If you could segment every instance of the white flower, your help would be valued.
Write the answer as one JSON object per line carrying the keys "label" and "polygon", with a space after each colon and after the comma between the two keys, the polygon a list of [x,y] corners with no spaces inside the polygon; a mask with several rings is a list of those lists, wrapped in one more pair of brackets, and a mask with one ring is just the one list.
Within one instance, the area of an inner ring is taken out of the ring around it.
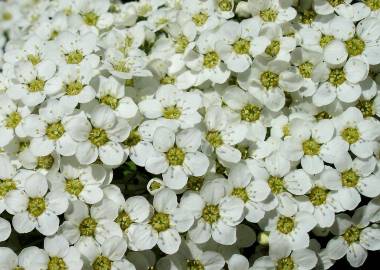
{"label": "white flower", "polygon": [[267,181],[271,191],[270,200],[267,200],[263,203],[268,205],[269,210],[276,208],[283,216],[291,216],[297,213],[297,204],[292,194],[297,195],[302,195],[309,191],[312,186],[310,177],[303,169],[290,170],[290,162],[278,153],[276,153],[265,159],[265,165],[257,166],[250,166],[251,173],[259,180]]}
{"label": "white flower", "polygon": [[301,76],[290,69],[290,63],[280,60],[273,60],[269,61],[262,57],[256,57],[253,63],[251,70],[247,73],[238,77],[243,83],[242,87],[247,90],[270,110],[276,112],[280,111],[285,104],[285,95],[284,91],[291,92],[297,91],[302,87],[303,81]]}
{"label": "white flower", "polygon": [[229,122],[228,115],[221,107],[217,106],[213,106],[207,109],[205,119],[205,123],[207,127],[207,131],[205,135],[205,139],[206,147],[211,148],[210,150],[215,151],[218,158],[220,160],[228,162],[235,163],[239,162],[241,158],[241,152],[237,149],[232,146],[239,143],[245,138],[246,133],[246,129],[244,125],[238,122]]}
{"label": "white flower", "polygon": [[184,59],[188,68],[189,68],[196,74],[197,78],[195,85],[200,85],[205,82],[209,80],[214,83],[222,84],[227,81],[227,80],[230,75],[230,71],[222,60],[221,58],[222,50],[217,44],[219,43],[221,39],[216,33],[210,32],[205,32],[200,35],[196,43],[196,52],[195,48],[186,55]]}
{"label": "white flower", "polygon": [[25,269],[44,269],[49,259],[47,255],[43,250],[33,246],[22,249],[18,256],[16,254],[13,250],[7,247],[0,247],[0,252],[2,255],[0,258],[0,265],[1,269],[8,270],[13,270],[18,268]]}
{"label": "white flower", "polygon": [[362,208],[359,208],[355,213],[352,218],[345,214],[341,214],[337,215],[335,224],[332,228],[332,232],[337,236],[329,241],[326,248],[328,256],[332,259],[337,260],[346,255],[346,257],[351,266],[358,267],[363,264],[367,256],[367,250],[379,250],[380,229],[374,226],[369,226],[368,221],[362,218]]}
{"label": "white flower", "polygon": [[58,269],[63,267],[69,270],[78,270],[82,269],[83,263],[80,257],[80,253],[78,252],[77,248],[69,246],[69,243],[63,236],[58,235],[50,237],[46,237],[44,240],[44,248],[49,257],[49,260],[46,265],[47,269],[56,267]]}
{"label": "white flower", "polygon": [[89,242],[89,246],[84,244],[78,247],[86,259],[87,267],[92,267],[92,269],[115,269],[136,270],[135,266],[128,261],[128,260],[123,257],[127,249],[127,245],[124,239],[118,236],[114,236],[109,238],[104,242],[100,245],[98,245],[93,242]]}
{"label": "white flower", "polygon": [[171,189],[163,189],[154,195],[153,206],[155,211],[147,224],[134,224],[129,229],[129,235],[132,239],[131,244],[133,243],[132,250],[140,250],[151,249],[157,244],[161,251],[167,254],[173,254],[177,251],[181,243],[181,238],[179,234],[181,232],[186,232],[194,222],[193,216],[186,212],[186,209],[180,208],[178,206],[176,194]]}
{"label": "white flower", "polygon": [[231,71],[238,72],[243,72],[249,68],[252,62],[251,58],[264,52],[265,48],[271,43],[265,36],[259,36],[259,31],[261,27],[261,22],[256,19],[248,19],[238,23],[233,21],[229,21],[225,23],[220,27],[219,32],[221,36],[222,42],[216,45],[221,52],[221,57]]}
{"label": "white flower", "polygon": [[332,0],[315,0],[313,6],[316,12],[321,15],[328,15],[334,13],[334,11],[339,13],[340,10],[343,9],[345,4],[349,4],[353,1],[351,0],[336,0],[338,1]]}
{"label": "white flower", "polygon": [[114,222],[114,221],[118,214],[118,210],[116,204],[108,199],[104,199],[100,202],[92,206],[89,210],[87,205],[79,200],[71,201],[69,211],[65,211],[65,220],[60,227],[60,233],[68,240],[70,244],[75,244],[76,246],[85,245],[96,245],[97,243],[102,244],[107,239],[113,236],[117,236],[122,237],[122,232],[118,224]]}
{"label": "white flower", "polygon": [[[52,98],[39,108],[39,115],[43,123],[38,123],[34,117],[31,121],[27,116],[24,128],[26,134],[32,137],[30,144],[30,149],[33,155],[38,156],[46,156],[50,154],[54,151],[64,156],[70,156],[74,154],[77,144],[66,131],[65,123],[65,117],[70,112],[60,102]],[[30,123],[30,126],[37,125],[42,125],[45,127],[37,135],[35,132],[30,133],[30,127],[26,123]]]}
{"label": "white flower", "polygon": [[14,85],[11,86],[7,92],[10,98],[21,102],[28,106],[33,106],[37,105],[41,103],[45,100],[47,94],[49,94],[48,87],[50,80],[54,75],[56,70],[56,67],[53,62],[49,61],[43,61],[34,66],[31,62],[21,61],[16,63],[14,68],[17,81]]}
{"label": "white flower", "polygon": [[27,233],[36,228],[40,232],[45,235],[52,235],[58,230],[59,220],[57,216],[65,212],[68,207],[68,202],[63,193],[52,191],[54,192],[48,192],[48,184],[46,178],[41,174],[36,172],[24,180],[24,190],[14,190],[9,192],[7,199],[8,211],[14,215],[12,221],[13,226],[18,233]]}
{"label": "white flower", "polygon": [[5,94],[0,94],[0,107],[1,105],[0,114],[0,133],[2,134],[0,137],[0,147],[3,147],[10,143],[16,136],[21,137],[25,137],[25,133],[22,127],[24,119],[32,112],[29,107],[18,104],[13,101]]}
{"label": "white flower", "polygon": [[284,23],[290,21],[296,17],[297,13],[295,9],[291,6],[291,2],[289,1],[282,4],[280,0],[248,0],[248,6],[251,12],[253,17],[259,17],[262,21],[266,23],[270,23],[274,22],[279,24]]}
{"label": "white flower", "polygon": [[345,210],[353,210],[358,206],[361,200],[360,194],[372,198],[378,196],[380,193],[380,187],[378,183],[377,175],[373,174],[376,165],[376,161],[374,157],[365,160],[357,158],[353,161],[348,155],[345,159],[336,164],[336,170],[327,170],[321,174],[321,182],[327,187],[332,190],[337,190],[337,199]]}
{"label": "white flower", "polygon": [[140,112],[148,119],[157,119],[161,125],[174,129],[180,128],[184,129],[193,127],[200,122],[202,118],[198,111],[201,106],[202,101],[200,95],[195,92],[186,92],[179,90],[174,86],[170,85],[166,85],[160,87],[157,91],[154,98],[150,99],[145,99],[138,104]]}
{"label": "white flower", "polygon": [[78,143],[75,156],[81,164],[91,164],[99,157],[103,163],[112,166],[119,165],[123,162],[124,152],[120,143],[126,139],[130,132],[130,127],[126,119],[116,117],[112,110],[107,106],[96,106],[90,113],[90,122],[83,112],[77,114],[73,116],[67,117],[67,131]]}
{"label": "white flower", "polygon": [[79,199],[88,204],[93,204],[99,202],[103,197],[103,191],[100,186],[102,185],[106,178],[106,170],[96,163],[88,166],[83,166],[77,163],[74,159],[68,158],[62,160],[60,167],[60,173],[50,173],[47,177],[51,186],[51,190],[63,192],[69,200],[75,200]]}
{"label": "white flower", "polygon": [[195,128],[183,130],[176,134],[168,128],[162,127],[158,127],[154,133],[153,144],[155,151],[147,160],[145,166],[147,171],[156,174],[162,173],[164,183],[169,187],[173,189],[181,189],[186,185],[188,176],[201,176],[205,174],[209,165],[209,161],[206,155],[198,151],[201,144],[201,132]]}
{"label": "white flower", "polygon": [[263,230],[270,232],[269,237],[269,245],[270,251],[285,250],[296,250],[303,249],[309,246],[309,237],[308,232],[312,230],[316,226],[316,222],[313,216],[307,212],[299,211],[295,215],[291,216],[284,216],[275,211],[271,212],[259,223]]}
{"label": "white flower", "polygon": [[99,79],[99,85],[98,90],[96,96],[98,99],[100,104],[106,105],[110,107],[115,113],[117,117],[126,118],[128,119],[136,116],[138,109],[137,105],[134,102],[130,97],[125,96],[125,86],[113,77],[106,78],[102,76]]}
{"label": "white flower", "polygon": [[243,201],[237,198],[231,197],[226,197],[228,194],[228,186],[224,179],[218,179],[216,180],[205,183],[199,193],[199,194],[191,191],[187,192],[182,196],[180,205],[194,216],[196,220],[194,225],[188,230],[188,235],[190,239],[196,243],[205,243],[211,238],[221,245],[231,245],[235,243],[237,239],[236,232],[236,226],[241,222],[244,217],[243,213],[244,207]]}
{"label": "white flower", "polygon": [[204,32],[215,28],[219,25],[219,20],[215,13],[215,7],[213,1],[206,1],[198,0],[194,2],[193,0],[184,0],[182,4],[183,8],[180,15],[189,27],[193,28],[197,30],[197,32]]}
{"label": "white flower", "polygon": [[254,263],[250,270],[259,270],[263,269],[268,270],[277,269],[281,269],[281,270],[290,268],[292,269],[309,270],[313,269],[317,264],[318,260],[316,254],[312,250],[308,249],[300,249],[293,251],[286,249],[279,249],[274,252],[270,253],[269,256],[264,256],[257,259]]}
{"label": "white flower", "polygon": [[228,177],[228,181],[231,185],[231,190],[229,195],[240,199],[244,202],[245,208],[247,212],[245,218],[246,219],[251,222],[257,222],[263,218],[265,214],[265,207],[263,207],[262,203],[269,195],[271,191],[268,185],[268,183],[262,180],[255,179],[253,180],[253,176],[250,172],[246,166],[239,163],[232,168],[229,173]]}

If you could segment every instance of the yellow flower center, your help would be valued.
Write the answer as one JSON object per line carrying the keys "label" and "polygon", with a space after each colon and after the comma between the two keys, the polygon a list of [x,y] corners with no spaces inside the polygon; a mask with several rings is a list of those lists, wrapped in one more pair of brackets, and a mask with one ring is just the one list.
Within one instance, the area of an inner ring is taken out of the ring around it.
{"label": "yellow flower center", "polygon": [[241,120],[249,122],[253,122],[257,121],[260,117],[262,109],[258,106],[253,104],[246,104],[242,109],[240,113],[241,117]]}
{"label": "yellow flower center", "polygon": [[364,0],[364,2],[372,11],[376,11],[380,9],[380,0]]}
{"label": "yellow flower center", "polygon": [[130,147],[137,145],[141,140],[141,137],[137,130],[133,130],[129,135],[129,136],[123,143],[125,146]]}
{"label": "yellow flower center", "polygon": [[346,187],[354,187],[358,184],[359,180],[359,176],[354,170],[350,169],[341,173],[341,181],[343,186]]}
{"label": "yellow flower center", "polygon": [[54,256],[55,257],[51,257],[48,264],[48,270],[66,270],[69,268],[66,265],[66,264],[62,258]]}
{"label": "yellow flower center", "polygon": [[192,21],[193,21],[195,25],[199,27],[204,25],[208,19],[208,14],[203,12],[200,12],[192,16]]}
{"label": "yellow flower center", "polygon": [[300,73],[303,78],[311,78],[313,72],[314,66],[312,63],[308,62],[305,62],[298,66],[298,69]]}
{"label": "yellow flower center", "polygon": [[317,13],[313,10],[306,10],[302,12],[301,11],[300,18],[300,22],[303,24],[311,24],[315,19],[317,15]]}
{"label": "yellow flower center", "polygon": [[80,81],[76,80],[66,85],[65,90],[66,94],[70,96],[74,96],[79,94],[83,90],[84,86]]}
{"label": "yellow flower center", "polygon": [[150,223],[153,228],[158,232],[166,231],[166,230],[170,228],[170,218],[168,214],[159,212],[156,212],[151,219]]}
{"label": "yellow flower center", "polygon": [[65,57],[67,64],[77,64],[81,63],[84,57],[82,52],[78,50],[75,50],[65,55]]}
{"label": "yellow flower center", "polygon": [[126,61],[122,61],[122,60],[117,62],[112,65],[115,71],[126,73],[127,73],[131,70],[130,69],[127,65]]}
{"label": "yellow flower center", "polygon": [[284,182],[285,181],[281,178],[276,176],[270,176],[268,180],[268,184],[272,192],[272,193],[277,194],[281,193],[285,191]]}
{"label": "yellow flower center", "polygon": [[27,57],[28,61],[32,63],[32,65],[36,65],[40,63],[41,61],[41,57],[40,59],[39,55],[37,55],[29,54]]}
{"label": "yellow flower center", "polygon": [[247,202],[249,199],[249,197],[247,193],[245,188],[234,188],[232,192],[232,196],[234,196],[241,199],[243,202]]}
{"label": "yellow flower center", "polygon": [[94,145],[98,147],[99,147],[105,144],[109,141],[107,134],[105,130],[101,128],[92,128],[92,129],[89,134],[89,141]]}
{"label": "yellow flower center", "polygon": [[329,115],[329,113],[325,111],[322,111],[320,112],[315,115],[314,114],[314,118],[318,121],[326,119],[331,119],[332,117],[330,113]]}
{"label": "yellow flower center", "polygon": [[309,194],[308,195],[310,201],[314,206],[318,206],[323,204],[326,202],[327,196],[329,192],[327,189],[317,186],[316,186],[311,189]]}
{"label": "yellow flower center", "polygon": [[209,131],[206,136],[206,140],[215,148],[216,148],[224,144],[222,137],[219,131]]}
{"label": "yellow flower center", "polygon": [[48,156],[43,156],[37,157],[37,168],[40,169],[44,169],[48,170],[53,166],[54,162],[54,157],[51,155],[46,155]]}
{"label": "yellow flower center", "polygon": [[6,11],[2,13],[2,18],[4,21],[8,21],[12,20],[13,16],[12,13],[11,13],[7,11]]}
{"label": "yellow flower center", "polygon": [[278,13],[278,11],[270,8],[263,10],[260,11],[260,16],[263,21],[268,22],[274,22],[276,20]]}
{"label": "yellow flower center", "polygon": [[331,6],[335,7],[339,5],[344,4],[344,0],[327,0]]}
{"label": "yellow flower center", "polygon": [[232,4],[231,0],[218,0],[218,6],[221,11],[225,11],[225,12],[233,10],[232,9]]}
{"label": "yellow flower center", "polygon": [[174,84],[176,82],[176,78],[174,76],[166,75],[160,79],[160,84],[164,84],[165,85],[170,84]]}
{"label": "yellow flower center", "polygon": [[220,216],[220,211],[218,205],[206,205],[203,210],[202,213],[202,217],[207,223],[212,224],[219,220]]}
{"label": "yellow flower center", "polygon": [[279,83],[279,75],[273,72],[269,71],[266,71],[262,73],[260,77],[261,84],[268,90],[273,88],[278,87]]}
{"label": "yellow flower center", "polygon": [[39,92],[43,90],[45,85],[45,81],[37,78],[31,81],[27,84],[29,92],[33,93],[35,92]]}
{"label": "yellow flower center", "polygon": [[338,68],[336,69],[331,69],[329,75],[328,81],[334,86],[336,87],[341,85],[342,84],[346,81],[346,77],[343,68]]}
{"label": "yellow flower center", "polygon": [[120,212],[119,213],[116,219],[115,220],[116,223],[120,225],[120,228],[124,231],[128,229],[129,227],[133,222],[129,215],[124,210]]}
{"label": "yellow flower center", "polygon": [[194,191],[199,191],[203,185],[204,181],[204,178],[202,177],[189,176],[187,184],[187,188]]}
{"label": "yellow flower center", "polygon": [[307,140],[302,143],[303,149],[305,155],[318,155],[320,151],[321,144],[320,144],[313,139],[308,139],[310,140]]}
{"label": "yellow flower center", "polygon": [[364,117],[370,117],[374,116],[374,105],[373,100],[360,100],[356,105],[356,106],[362,113]]}
{"label": "yellow flower center", "polygon": [[96,13],[92,12],[89,12],[82,14],[83,22],[84,20],[85,24],[86,24],[90,26],[95,26],[97,23],[99,17]]}
{"label": "yellow flower center", "polygon": [[273,40],[267,47],[265,50],[265,53],[270,56],[273,57],[277,56],[280,50],[280,41],[276,40]]}
{"label": "yellow flower center", "polygon": [[346,242],[350,245],[356,242],[359,242],[360,240],[361,229],[354,225],[353,225],[350,227],[344,232],[343,237]]}
{"label": "yellow flower center", "polygon": [[276,270],[293,270],[295,268],[295,264],[290,256],[289,257],[285,257],[278,260],[276,266]]}
{"label": "yellow flower center", "polygon": [[214,51],[210,51],[204,55],[203,61],[203,65],[205,68],[209,68],[209,69],[213,68],[219,64],[220,59],[218,54]]}
{"label": "yellow flower center", "polygon": [[65,130],[63,124],[60,122],[55,122],[57,123],[52,123],[47,125],[46,132],[47,137],[52,140],[58,140],[64,134]]}
{"label": "yellow flower center", "polygon": [[185,157],[185,153],[182,149],[175,146],[171,148],[166,152],[166,157],[169,163],[169,165],[174,166],[182,165],[184,161]]}
{"label": "yellow flower center", "polygon": [[8,192],[9,192],[16,189],[16,183],[11,179],[0,179],[0,199],[4,198]]}
{"label": "yellow flower center", "polygon": [[17,112],[12,112],[6,117],[5,122],[5,127],[11,129],[12,129],[16,128],[21,121],[22,119],[21,115]]}
{"label": "yellow flower center", "polygon": [[175,47],[176,53],[184,53],[185,50],[189,43],[189,41],[185,35],[180,35],[176,38],[175,43]]}
{"label": "yellow flower center", "polygon": [[251,41],[247,39],[239,38],[232,46],[234,51],[238,54],[248,54],[250,50],[251,45]]}
{"label": "yellow flower center", "polygon": [[332,35],[325,35],[323,34],[320,40],[320,46],[323,48],[325,48],[329,43],[335,39],[336,38]]}
{"label": "yellow flower center", "polygon": [[108,258],[104,256],[97,256],[95,260],[92,265],[93,270],[111,270],[112,266],[112,261]]}
{"label": "yellow flower center", "polygon": [[97,222],[93,219],[90,217],[86,217],[88,218],[83,219],[79,226],[80,235],[83,236],[93,236],[95,235],[95,231],[97,226]]}
{"label": "yellow flower center", "polygon": [[355,56],[360,55],[362,54],[365,48],[365,42],[360,38],[356,36],[346,41],[345,42],[345,46],[349,55],[351,56]]}
{"label": "yellow flower center", "polygon": [[186,268],[187,266],[186,270],[205,270],[205,268],[203,264],[202,264],[200,260],[187,260],[186,263]]}
{"label": "yellow flower center", "polygon": [[27,210],[32,216],[37,217],[41,215],[45,210],[46,208],[46,206],[44,198],[40,197],[35,197],[37,198],[29,198],[28,207],[27,205]]}
{"label": "yellow flower center", "polygon": [[360,138],[360,134],[358,129],[353,127],[347,127],[349,128],[345,128],[341,133],[342,138],[350,144],[356,143]]}
{"label": "yellow flower center", "polygon": [[65,191],[75,196],[79,196],[84,187],[84,186],[80,180],[81,179],[78,178],[74,179],[67,179],[65,183]]}
{"label": "yellow flower center", "polygon": [[294,230],[295,224],[294,220],[290,217],[280,216],[277,222],[277,230],[284,234],[288,234]]}
{"label": "yellow flower center", "polygon": [[106,95],[106,96],[101,97],[99,101],[102,104],[106,105],[110,107],[114,110],[118,107],[119,103],[119,100],[116,98],[110,95]]}
{"label": "yellow flower center", "polygon": [[181,109],[179,107],[175,106],[171,106],[164,108],[163,113],[163,117],[167,119],[179,119],[181,115]]}

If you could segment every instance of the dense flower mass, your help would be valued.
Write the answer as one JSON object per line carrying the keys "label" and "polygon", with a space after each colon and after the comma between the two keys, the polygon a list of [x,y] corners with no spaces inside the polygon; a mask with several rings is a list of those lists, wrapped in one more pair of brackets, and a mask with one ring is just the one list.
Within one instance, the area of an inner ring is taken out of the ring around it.
{"label": "dense flower mass", "polygon": [[289,270],[330,269],[343,256],[353,268],[363,266],[369,252],[380,249],[380,0],[146,0],[132,1],[108,0],[8,0],[0,2],[0,270],[222,270]]}

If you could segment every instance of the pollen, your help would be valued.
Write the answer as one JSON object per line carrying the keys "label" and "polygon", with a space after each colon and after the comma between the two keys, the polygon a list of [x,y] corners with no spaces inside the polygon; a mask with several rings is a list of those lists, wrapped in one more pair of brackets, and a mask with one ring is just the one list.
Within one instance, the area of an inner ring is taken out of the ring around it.
{"label": "pollen", "polygon": [[202,264],[200,260],[187,260],[186,263],[187,268],[185,269],[190,270],[205,270],[205,268],[203,264]]}
{"label": "pollen", "polygon": [[30,198],[28,203],[27,210],[32,216],[37,217],[39,216],[45,211],[46,207],[45,201],[44,198],[40,197],[35,197],[37,198]]}
{"label": "pollen", "polygon": [[63,124],[60,122],[55,122],[57,123],[52,123],[47,125],[46,132],[47,137],[51,140],[58,140],[65,132],[65,130]]}
{"label": "pollen", "polygon": [[129,135],[129,136],[123,143],[124,145],[128,147],[132,147],[136,145],[141,141],[141,137],[137,130],[133,130]]}
{"label": "pollen", "polygon": [[158,232],[166,231],[166,230],[170,228],[170,219],[169,215],[165,213],[164,213],[159,212],[155,213],[151,219],[150,223],[153,228]]}
{"label": "pollen", "polygon": [[270,8],[263,10],[260,11],[260,16],[263,21],[268,22],[274,22],[276,20],[278,13],[278,11]]}
{"label": "pollen", "polygon": [[354,170],[350,169],[341,173],[341,181],[343,186],[346,187],[354,187],[358,184],[359,180],[359,176]]}
{"label": "pollen", "polygon": [[119,213],[116,219],[115,220],[116,223],[120,225],[120,228],[124,231],[126,231],[133,222],[128,213],[127,214],[124,210],[120,212]]}
{"label": "pollen", "polygon": [[40,59],[39,55],[37,55],[29,54],[27,57],[28,61],[32,63],[32,65],[36,65],[40,63],[41,61],[41,57]]}
{"label": "pollen", "polygon": [[167,119],[179,119],[181,115],[181,109],[179,107],[175,106],[171,106],[164,108],[163,113],[163,117]]}
{"label": "pollen", "polygon": [[260,77],[261,84],[268,90],[273,88],[278,87],[279,83],[279,75],[273,72],[269,71],[266,71],[262,73]]}
{"label": "pollen", "polygon": [[203,64],[204,67],[209,69],[213,68],[219,64],[220,59],[218,54],[214,51],[210,51],[204,55]]}
{"label": "pollen", "polygon": [[176,53],[184,53],[189,43],[189,41],[185,35],[179,35],[175,40],[175,47]]}
{"label": "pollen", "polygon": [[110,95],[106,95],[106,96],[101,97],[99,101],[100,101],[100,103],[108,106],[114,110],[118,107],[119,103],[119,100],[116,98]]}
{"label": "pollen", "polygon": [[267,47],[265,50],[265,53],[270,56],[273,57],[277,56],[280,50],[280,41],[276,40],[273,40]]}
{"label": "pollen", "polygon": [[206,136],[206,140],[215,148],[222,146],[224,143],[221,135],[219,131],[209,131]]}
{"label": "pollen", "polygon": [[218,206],[216,205],[206,205],[203,210],[202,213],[202,217],[207,223],[212,224],[219,220],[220,216],[220,211]]}
{"label": "pollen", "polygon": [[232,192],[232,196],[234,196],[241,199],[243,202],[247,202],[249,199],[249,197],[247,193],[245,188],[234,188]]}
{"label": "pollen", "polygon": [[108,258],[104,256],[97,256],[95,260],[92,265],[93,270],[111,270],[112,268],[112,261]]}
{"label": "pollen", "polygon": [[37,158],[37,168],[40,169],[44,169],[48,170],[52,167],[54,163],[54,159],[52,155],[48,155],[46,156],[41,156]]}
{"label": "pollen", "polygon": [[281,193],[285,191],[284,182],[285,181],[281,178],[276,176],[270,176],[268,180],[268,184],[272,192],[272,193],[277,194]]}
{"label": "pollen", "polygon": [[294,230],[295,224],[294,220],[290,217],[280,216],[277,222],[277,230],[284,234],[288,234]]}
{"label": "pollen", "polygon": [[302,144],[303,150],[305,155],[317,155],[319,154],[321,145],[313,139],[311,139],[304,141]]}
{"label": "pollen", "polygon": [[65,191],[75,196],[79,196],[79,195],[82,191],[84,187],[84,186],[80,180],[81,179],[78,178],[74,179],[67,179],[65,185]]}
{"label": "pollen", "polygon": [[232,5],[231,0],[218,0],[218,6],[220,10],[225,12],[233,10],[232,9]]}
{"label": "pollen", "polygon": [[360,133],[358,129],[353,127],[346,127],[341,133],[342,138],[350,144],[356,143],[360,138]]}
{"label": "pollen", "polygon": [[323,49],[324,48],[331,42],[336,38],[332,35],[322,35],[321,39],[320,40],[320,45]]}
{"label": "pollen", "polygon": [[356,105],[356,106],[362,113],[364,117],[370,117],[374,116],[374,104],[373,100],[360,100]]}
{"label": "pollen", "polygon": [[175,146],[171,148],[166,152],[166,157],[169,163],[169,165],[174,166],[178,166],[183,164],[185,157],[185,152],[180,148]]}
{"label": "pollen", "polygon": [[364,52],[365,46],[365,42],[360,38],[356,36],[346,41],[345,42],[345,46],[349,55],[351,56],[355,56],[360,55]]}
{"label": "pollen", "polygon": [[298,68],[299,72],[303,78],[311,78],[313,72],[314,66],[312,63],[308,62],[305,62],[298,66]]}
{"label": "pollen", "polygon": [[16,189],[16,183],[11,179],[0,179],[0,200],[4,198],[7,193],[11,191]]}
{"label": "pollen", "polygon": [[234,51],[238,54],[248,54],[250,50],[251,45],[251,41],[247,39],[239,38],[232,46]]}
{"label": "pollen", "polygon": [[21,115],[17,112],[12,112],[6,117],[5,122],[5,127],[11,129],[12,129],[16,128],[21,121],[22,119]]}
{"label": "pollen", "polygon": [[80,81],[76,80],[66,85],[65,90],[66,94],[70,96],[74,96],[79,94],[83,90],[84,86]]}
{"label": "pollen", "polygon": [[346,242],[350,245],[356,242],[359,242],[360,240],[361,229],[354,225],[353,225],[350,227],[344,232],[343,237]]}
{"label": "pollen", "polygon": [[249,122],[254,122],[258,120],[260,118],[262,109],[258,106],[253,104],[248,104],[244,106],[240,112],[241,120]]}
{"label": "pollen", "polygon": [[376,11],[380,9],[380,0],[365,0],[363,1],[372,11]]}
{"label": "pollen", "polygon": [[331,69],[329,75],[328,81],[334,86],[336,87],[341,85],[346,81],[346,77],[343,68],[339,68],[335,69]]}
{"label": "pollen", "polygon": [[79,226],[80,235],[85,236],[93,236],[95,235],[95,231],[97,226],[97,222],[92,218],[90,217],[86,217],[88,218],[83,219]]}
{"label": "pollen", "polygon": [[289,257],[284,257],[278,260],[276,266],[276,270],[291,270],[295,269],[295,264],[291,256],[287,256]]}
{"label": "pollen", "polygon": [[204,25],[208,19],[208,14],[203,12],[200,12],[192,16],[192,21],[193,21],[195,25],[199,27]]}
{"label": "pollen", "polygon": [[328,190],[324,188],[317,186],[316,186],[311,189],[309,194],[308,195],[310,202],[315,206],[319,206],[325,203],[327,198],[328,192]]}
{"label": "pollen", "polygon": [[99,16],[96,13],[92,12],[87,12],[82,15],[83,20],[85,23],[86,24],[90,26],[95,26],[97,24]]}
{"label": "pollen", "polygon": [[45,81],[37,78],[31,81],[27,84],[29,92],[33,93],[42,91],[43,90],[45,85]]}
{"label": "pollen", "polygon": [[54,256],[55,257],[51,257],[49,261],[47,270],[66,270],[69,268],[66,265],[66,264],[62,258]]}
{"label": "pollen", "polygon": [[108,136],[105,130],[101,128],[93,128],[90,132],[88,137],[90,142],[94,145],[98,147],[99,147],[105,144],[109,141]]}
{"label": "pollen", "polygon": [[81,63],[84,57],[82,52],[79,50],[75,50],[65,55],[65,57],[67,64],[77,64]]}

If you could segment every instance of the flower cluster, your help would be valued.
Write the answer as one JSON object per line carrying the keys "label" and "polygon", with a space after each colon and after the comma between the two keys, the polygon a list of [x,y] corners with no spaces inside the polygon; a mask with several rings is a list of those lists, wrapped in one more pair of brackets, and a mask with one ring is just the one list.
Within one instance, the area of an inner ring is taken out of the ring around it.
{"label": "flower cluster", "polygon": [[380,249],[380,0],[145,0],[123,3],[117,0],[10,0],[0,2],[0,243],[0,269],[5,270],[117,270],[222,270],[291,270],[328,269],[344,256],[352,267],[362,266],[369,252]]}

